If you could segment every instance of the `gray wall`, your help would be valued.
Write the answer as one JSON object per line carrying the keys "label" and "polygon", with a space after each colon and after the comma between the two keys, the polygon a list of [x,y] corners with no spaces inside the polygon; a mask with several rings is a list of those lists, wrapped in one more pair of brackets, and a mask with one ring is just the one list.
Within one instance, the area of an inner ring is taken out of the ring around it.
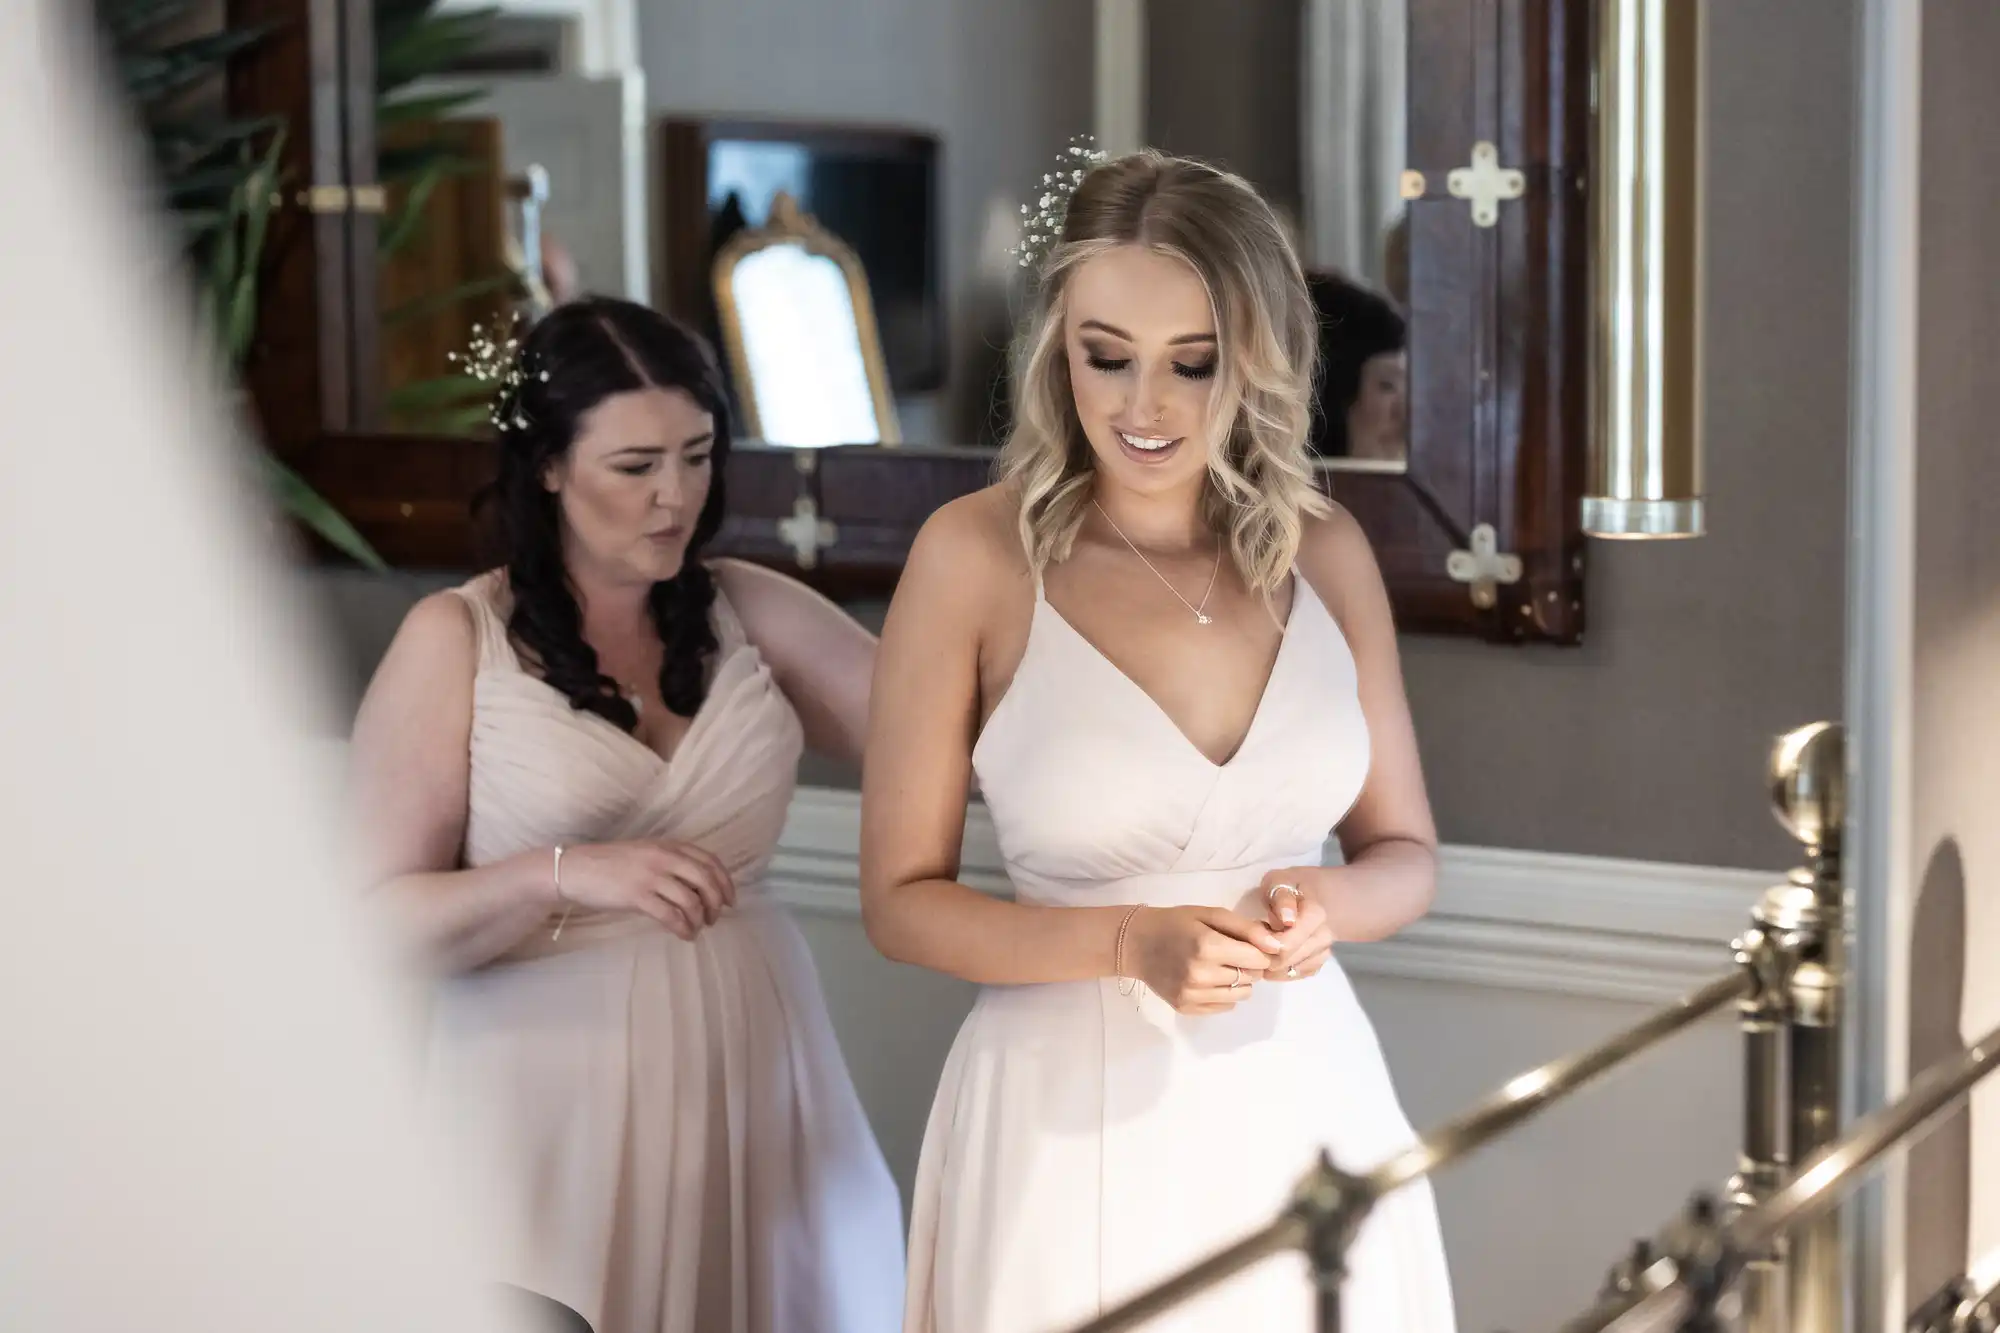
{"label": "gray wall", "polygon": [[[1989,134],[2000,107],[1992,70],[2000,55],[2000,8],[1936,0],[1925,6],[1918,354],[1917,541],[1914,598],[1913,868],[1918,895],[1913,914],[1910,1061],[1912,1072],[2000,1024],[2000,977],[1974,960],[2000,956],[2000,826],[1993,814],[2000,783],[2000,452],[1994,441],[1993,359],[2000,342],[2000,266],[1993,219],[2000,214],[2000,178],[1968,166],[1990,159]],[[1920,1300],[1971,1258],[2000,1252],[2000,1087],[1988,1085],[1967,1115],[1952,1119],[1910,1157],[1908,1297]]]}

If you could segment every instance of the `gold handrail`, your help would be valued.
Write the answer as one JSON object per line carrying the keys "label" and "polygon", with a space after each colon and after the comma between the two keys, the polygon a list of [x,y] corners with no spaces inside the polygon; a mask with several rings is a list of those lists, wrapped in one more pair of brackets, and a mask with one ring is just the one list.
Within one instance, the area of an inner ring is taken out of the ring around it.
{"label": "gold handrail", "polygon": [[1365,1179],[1378,1198],[1454,1162],[1621,1064],[1747,995],[1755,982],[1749,972],[1740,970],[1720,977],[1588,1051],[1558,1059],[1512,1079],[1484,1101],[1427,1134],[1417,1144],[1374,1169]]}
{"label": "gold handrail", "polygon": [[1717,1292],[1736,1276],[1744,1257],[1765,1251],[1774,1239],[1822,1215],[1839,1202],[1851,1185],[1887,1153],[1926,1131],[1977,1083],[2000,1067],[2000,1026],[1974,1044],[1918,1074],[1903,1097],[1859,1120],[1850,1133],[1813,1156],[1774,1195],[1707,1235],[1693,1234],[1677,1253],[1667,1253],[1637,1275],[1633,1290],[1608,1296],[1584,1314],[1562,1326],[1562,1333],[1602,1333],[1626,1318],[1664,1319],[1677,1304],[1684,1310],[1696,1300],[1690,1286]]}
{"label": "gold handrail", "polygon": [[1381,1198],[1457,1160],[1570,1095],[1611,1070],[1751,993],[1756,979],[1745,969],[1720,977],[1584,1052],[1561,1058],[1513,1078],[1473,1108],[1432,1131],[1413,1146],[1359,1177],[1344,1173],[1325,1156],[1301,1184],[1293,1202],[1276,1221],[1076,1329],[1073,1333],[1107,1333],[1136,1327],[1178,1303],[1275,1254],[1322,1245],[1331,1246],[1334,1266],[1353,1231]]}

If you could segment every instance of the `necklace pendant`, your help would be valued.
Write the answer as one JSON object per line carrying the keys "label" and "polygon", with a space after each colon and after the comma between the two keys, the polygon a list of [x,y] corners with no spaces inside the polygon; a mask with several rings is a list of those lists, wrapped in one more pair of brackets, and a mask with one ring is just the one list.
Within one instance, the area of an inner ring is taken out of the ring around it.
{"label": "necklace pendant", "polygon": [[1212,617],[1204,613],[1197,612],[1196,618],[1198,625],[1207,625],[1212,623]]}

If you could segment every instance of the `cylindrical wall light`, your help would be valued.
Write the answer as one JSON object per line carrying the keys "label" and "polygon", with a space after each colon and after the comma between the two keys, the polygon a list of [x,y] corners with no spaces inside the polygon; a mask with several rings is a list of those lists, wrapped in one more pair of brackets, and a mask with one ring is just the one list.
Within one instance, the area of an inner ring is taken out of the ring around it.
{"label": "cylindrical wall light", "polygon": [[1593,185],[1597,224],[1591,276],[1593,319],[1590,375],[1592,430],[1589,474],[1582,506],[1582,527],[1588,535],[1610,538],[1698,537],[1704,530],[1704,484],[1698,400],[1699,82],[1699,0],[1598,0]]}

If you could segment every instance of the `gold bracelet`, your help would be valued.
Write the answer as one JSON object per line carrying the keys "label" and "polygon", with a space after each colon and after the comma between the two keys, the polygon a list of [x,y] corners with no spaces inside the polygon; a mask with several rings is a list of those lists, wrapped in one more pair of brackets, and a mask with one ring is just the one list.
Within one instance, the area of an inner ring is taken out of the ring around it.
{"label": "gold bracelet", "polygon": [[1136,987],[1136,978],[1129,978],[1133,983],[1131,988],[1126,985],[1127,978],[1124,971],[1124,954],[1125,944],[1130,925],[1144,905],[1144,903],[1133,905],[1121,922],[1116,938],[1114,950],[1114,974],[1118,980],[1118,988],[1121,995],[1129,996]]}
{"label": "gold bracelet", "polygon": [[565,907],[551,936],[552,943],[559,939],[563,929],[569,919],[574,906],[563,893],[561,875],[561,866],[565,848],[561,845],[556,845],[553,851],[553,868],[554,890],[559,900],[565,902]]}

